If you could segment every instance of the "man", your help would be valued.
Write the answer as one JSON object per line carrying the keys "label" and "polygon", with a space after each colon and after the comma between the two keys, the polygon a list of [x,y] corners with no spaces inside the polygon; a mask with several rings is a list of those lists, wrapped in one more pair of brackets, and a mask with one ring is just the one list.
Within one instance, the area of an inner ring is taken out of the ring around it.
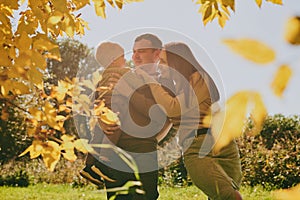
{"label": "man", "polygon": [[[137,194],[121,195],[116,198],[119,199],[139,199],[156,200],[159,196],[157,188],[158,176],[157,145],[157,135],[162,134],[168,125],[168,121],[165,115],[158,106],[151,107],[156,104],[154,100],[148,85],[140,85],[132,94],[128,94],[128,99],[124,99],[124,95],[117,95],[113,96],[111,103],[113,111],[120,113],[119,117],[121,122],[121,134],[117,146],[128,152],[133,157],[137,164],[139,170],[139,174],[142,184],[142,188],[145,192],[145,195],[141,196]],[[137,37],[134,42],[132,59],[136,68],[141,67],[149,74],[159,80],[159,74],[157,70],[158,66],[159,55],[162,47],[162,43],[158,37],[152,34],[144,34]],[[130,180],[135,180],[134,174],[123,164],[121,159],[114,157],[109,165],[110,169],[109,177],[117,181],[113,182],[105,181],[105,184],[108,189],[121,186]],[[119,126],[111,126],[100,123],[105,134],[112,134],[120,128]],[[141,94],[146,97],[148,101],[140,101]],[[117,82],[120,76],[116,75],[117,79],[112,78],[111,82]],[[112,192],[108,192],[108,197],[109,197],[115,194]],[[127,79],[127,81],[131,81],[131,79]],[[171,82],[169,86],[173,86]]]}

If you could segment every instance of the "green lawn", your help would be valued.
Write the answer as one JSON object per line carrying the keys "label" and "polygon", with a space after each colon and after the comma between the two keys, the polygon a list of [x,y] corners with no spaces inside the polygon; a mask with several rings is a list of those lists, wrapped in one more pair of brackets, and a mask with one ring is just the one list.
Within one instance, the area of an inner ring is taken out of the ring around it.
{"label": "green lawn", "polygon": [[[92,186],[88,186],[80,188],[73,188],[69,185],[57,185],[37,184],[39,185],[30,186],[26,188],[8,187],[0,187],[0,196],[2,200],[106,200],[105,194],[100,192],[93,187]],[[160,193],[160,200],[189,200],[193,199],[206,200],[206,196],[199,190],[194,186],[179,188],[174,188],[163,186],[159,187]],[[240,190],[245,200],[269,200],[273,199],[270,192],[264,191],[261,187],[251,188],[245,188],[245,187]]]}

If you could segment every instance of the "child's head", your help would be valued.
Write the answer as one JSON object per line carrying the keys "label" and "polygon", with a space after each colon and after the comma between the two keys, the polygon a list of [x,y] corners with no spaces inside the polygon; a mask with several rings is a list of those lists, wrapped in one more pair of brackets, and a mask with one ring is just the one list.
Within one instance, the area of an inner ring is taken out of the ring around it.
{"label": "child's head", "polygon": [[125,65],[124,50],[119,44],[110,42],[104,42],[99,44],[96,50],[95,57],[97,61],[102,67],[106,68],[110,66],[115,67],[124,67]]}

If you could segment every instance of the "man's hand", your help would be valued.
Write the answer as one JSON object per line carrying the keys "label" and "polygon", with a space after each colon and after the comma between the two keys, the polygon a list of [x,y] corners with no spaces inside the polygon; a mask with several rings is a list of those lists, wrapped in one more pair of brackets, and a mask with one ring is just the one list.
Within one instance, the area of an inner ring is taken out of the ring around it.
{"label": "man's hand", "polygon": [[109,135],[114,134],[114,132],[118,130],[119,128],[120,130],[120,126],[116,124],[108,124],[102,121],[100,117],[98,120],[98,124],[99,123],[101,129],[102,129],[105,134]]}

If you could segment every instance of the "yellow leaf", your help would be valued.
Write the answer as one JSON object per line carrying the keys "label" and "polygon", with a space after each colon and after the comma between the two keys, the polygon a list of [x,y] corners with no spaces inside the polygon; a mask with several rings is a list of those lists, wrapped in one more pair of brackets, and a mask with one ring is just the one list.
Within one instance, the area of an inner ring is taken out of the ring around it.
{"label": "yellow leaf", "polygon": [[78,158],[77,157],[74,152],[74,143],[71,141],[76,137],[68,135],[64,135],[61,137],[63,140],[63,142],[60,147],[64,152],[65,153],[62,153],[65,159],[66,158],[68,160],[73,162],[74,161]]}
{"label": "yellow leaf", "polygon": [[89,0],[73,0],[72,2],[75,4],[76,8],[76,10],[78,10],[82,8],[88,4],[89,4]]}
{"label": "yellow leaf", "polygon": [[59,48],[58,45],[51,41],[50,40],[46,35],[40,34],[35,37],[34,36],[33,48],[36,49],[48,51],[58,48]]}
{"label": "yellow leaf", "polygon": [[113,7],[115,7],[113,0],[107,0],[108,3]]}
{"label": "yellow leaf", "polygon": [[106,18],[105,9],[106,6],[105,5],[104,0],[93,0],[94,4],[94,7],[97,15],[103,18]]}
{"label": "yellow leaf", "polygon": [[282,0],[267,0],[269,2],[273,2],[271,3],[282,5]]}
{"label": "yellow leaf", "polygon": [[[22,77],[28,79],[26,76],[27,71],[30,69],[31,63],[31,55],[29,55],[29,52],[21,52],[19,56],[15,59],[15,63],[13,67],[13,69],[11,75],[16,74],[14,73],[19,73]],[[11,78],[13,78],[12,76]],[[22,76],[23,75],[25,76]]]}
{"label": "yellow leaf", "polygon": [[115,2],[118,8],[121,9],[122,9],[124,2],[123,1],[125,0],[115,0]]}
{"label": "yellow leaf", "polygon": [[36,119],[38,121],[42,121],[44,117],[44,115],[42,111],[35,107],[33,107],[29,109],[29,114],[30,112],[31,116],[35,117],[33,118]]}
{"label": "yellow leaf", "polygon": [[31,145],[23,152],[19,155],[19,157],[23,156],[29,152],[30,152],[30,158],[33,159],[38,157],[43,151],[43,146],[42,142],[38,140],[34,140],[32,143],[32,145]]}
{"label": "yellow leaf", "polygon": [[37,67],[43,70],[45,70],[47,66],[46,60],[41,53],[40,53],[36,51],[32,51],[32,56],[31,60],[32,62],[32,66]]}
{"label": "yellow leaf", "polygon": [[0,62],[0,66],[11,66],[11,60],[8,55],[8,52],[7,51],[2,48],[4,47],[0,47],[0,53],[1,57]]}
{"label": "yellow leaf", "polygon": [[260,94],[258,93],[253,93],[252,101],[254,105],[253,106],[250,116],[253,121],[253,126],[251,130],[251,135],[256,135],[261,132],[265,119],[267,116],[267,110],[265,106],[262,98]]}
{"label": "yellow leaf", "polygon": [[221,0],[222,4],[224,7],[228,7],[229,6],[234,12],[235,10],[235,0]]}
{"label": "yellow leaf", "polygon": [[99,71],[95,71],[92,75],[92,82],[95,87],[96,87],[98,83],[102,78],[102,77]]}
{"label": "yellow leaf", "polygon": [[202,20],[204,23],[205,24],[211,19],[212,13],[212,6],[210,5],[206,6],[203,8]]}
{"label": "yellow leaf", "polygon": [[61,136],[61,139],[65,142],[69,141],[73,141],[75,138],[76,137],[72,135],[68,135],[64,134],[65,135]]}
{"label": "yellow leaf", "polygon": [[54,11],[50,17],[49,17],[47,21],[49,22],[47,23],[54,25],[58,23],[62,20],[64,16],[63,13],[62,13],[59,11]]}
{"label": "yellow leaf", "polygon": [[77,158],[77,157],[74,152],[75,151],[71,150],[73,151],[69,150],[64,151],[67,153],[62,153],[65,159],[70,160],[68,161],[74,162]]}
{"label": "yellow leaf", "polygon": [[43,145],[42,157],[46,167],[51,171],[54,171],[55,167],[58,162],[60,158],[60,149],[59,144],[53,141],[49,141]]}
{"label": "yellow leaf", "polygon": [[292,71],[290,67],[287,65],[283,65],[279,67],[276,73],[272,83],[271,86],[272,89],[274,94],[279,97],[282,97],[282,95],[292,75]]}
{"label": "yellow leaf", "polygon": [[30,35],[35,34],[37,29],[39,25],[39,23],[35,16],[33,15],[32,10],[28,10],[26,11],[21,13],[21,18],[19,20],[17,29],[16,33],[22,34],[20,33],[25,32]]}
{"label": "yellow leaf", "polygon": [[78,139],[74,141],[74,147],[79,151],[83,153],[89,153],[87,152],[93,153],[94,151],[94,149],[88,144],[88,140],[86,139]]}
{"label": "yellow leaf", "polygon": [[9,7],[9,8],[17,10],[19,7],[18,0],[1,0],[0,3],[5,6]]}
{"label": "yellow leaf", "polygon": [[63,101],[66,95],[69,91],[73,89],[74,86],[72,84],[65,81],[59,80],[58,82],[58,86],[54,88],[53,92],[51,96],[54,98],[56,98],[59,102]]}
{"label": "yellow leaf", "polygon": [[23,83],[22,82],[12,81],[13,93],[17,95],[29,94],[30,92],[29,87]]}
{"label": "yellow leaf", "polygon": [[62,31],[64,31],[69,37],[73,37],[74,35],[74,33],[76,26],[73,15],[67,14],[66,15],[65,13],[64,18],[62,22],[60,27]]}
{"label": "yellow leaf", "polygon": [[61,61],[61,57],[60,52],[58,47],[56,48],[54,48],[47,52],[47,54],[45,55],[47,58],[54,59],[60,61]]}
{"label": "yellow leaf", "polygon": [[260,94],[255,92],[249,91],[241,91],[232,96],[226,103],[225,109],[215,114],[212,118],[209,116],[204,119],[205,125],[209,126],[208,122],[211,122],[212,133],[215,139],[216,143],[214,147],[214,152],[219,152],[221,148],[225,146],[235,138],[241,136],[246,121],[249,110],[255,123],[254,126],[254,130],[260,130],[265,117],[267,113],[264,105],[261,98]]}
{"label": "yellow leaf", "polygon": [[36,69],[36,67],[31,67],[30,70],[29,69],[27,73],[28,79],[29,80],[33,83],[37,85],[39,85],[43,83],[43,73]]}
{"label": "yellow leaf", "polygon": [[227,16],[225,12],[219,12],[219,13],[218,17],[219,15],[218,21],[219,25],[223,28],[225,27],[226,22],[229,18]]}
{"label": "yellow leaf", "polygon": [[104,101],[101,101],[100,103],[94,106],[94,113],[96,116],[100,116],[102,114],[103,110],[103,109],[105,106],[105,105]]}
{"label": "yellow leaf", "polygon": [[95,86],[91,80],[83,80],[82,83],[82,85],[92,90],[93,91],[96,89]]}
{"label": "yellow leaf", "polygon": [[285,26],[285,30],[284,37],[287,42],[293,45],[300,45],[300,18],[299,16],[296,16],[289,18]]}
{"label": "yellow leaf", "polygon": [[8,97],[9,93],[9,92],[13,90],[11,82],[12,82],[12,81],[8,79],[9,80],[7,80],[3,82],[2,81],[2,85],[0,85],[1,89],[1,93],[4,97]]}
{"label": "yellow leaf", "polygon": [[294,200],[298,198],[296,197],[300,197],[300,184],[297,185],[293,187],[288,189],[284,189],[276,190],[273,192],[272,193],[275,199],[278,200]]}
{"label": "yellow leaf", "polygon": [[27,135],[30,136],[34,136],[38,133],[40,132],[41,128],[41,124],[35,119],[28,119],[27,128]]}
{"label": "yellow leaf", "polygon": [[115,124],[120,125],[120,121],[117,114],[112,111],[109,109],[108,108],[106,112],[101,114],[100,116],[101,120],[102,121],[107,124]]}
{"label": "yellow leaf", "polygon": [[255,0],[257,5],[258,5],[260,8],[262,4],[262,0]]}
{"label": "yellow leaf", "polygon": [[20,51],[24,51],[30,49],[31,43],[32,45],[32,40],[24,30],[19,37],[16,39],[17,43],[16,41],[17,46]]}
{"label": "yellow leaf", "polygon": [[56,10],[60,11],[64,13],[70,12],[68,8],[67,7],[67,1],[65,0],[54,0],[50,1],[52,2]]}
{"label": "yellow leaf", "polygon": [[223,41],[227,46],[231,48],[231,50],[248,60],[252,61],[258,64],[267,64],[275,60],[276,55],[274,50],[265,44],[259,41],[252,39],[245,38],[243,39],[224,39]]}

